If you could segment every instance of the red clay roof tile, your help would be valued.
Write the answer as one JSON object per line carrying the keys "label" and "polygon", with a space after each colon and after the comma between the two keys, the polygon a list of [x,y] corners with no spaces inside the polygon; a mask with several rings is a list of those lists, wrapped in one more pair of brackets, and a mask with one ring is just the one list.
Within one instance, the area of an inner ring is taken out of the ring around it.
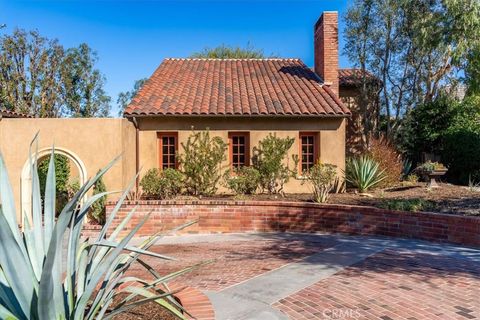
{"label": "red clay roof tile", "polygon": [[[339,84],[340,86],[349,87],[355,87],[361,84],[362,74],[361,70],[360,69],[352,68],[345,68],[343,69],[339,69]],[[367,71],[365,72],[367,80],[372,83],[380,83],[380,80],[374,75],[371,72]]]}
{"label": "red clay roof tile", "polygon": [[31,116],[26,114],[14,111],[9,110],[2,108],[0,108],[0,117],[7,118],[31,118]]}
{"label": "red clay roof tile", "polygon": [[127,107],[124,114],[128,116],[157,115],[305,115],[328,116],[346,116],[351,113],[342,103],[329,87],[322,85],[321,79],[299,59],[165,59]]}

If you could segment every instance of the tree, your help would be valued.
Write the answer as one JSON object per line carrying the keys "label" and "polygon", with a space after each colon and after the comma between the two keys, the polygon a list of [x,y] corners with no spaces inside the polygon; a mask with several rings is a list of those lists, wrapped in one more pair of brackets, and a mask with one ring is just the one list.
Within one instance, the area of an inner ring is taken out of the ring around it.
{"label": "tree", "polygon": [[[200,58],[223,59],[262,59],[267,57],[264,54],[263,50],[257,49],[249,44],[245,47],[246,48],[229,46],[223,44],[214,48],[206,48],[200,52],[196,52],[189,57],[194,58]],[[272,58],[275,56],[271,55],[268,57]]]}
{"label": "tree", "polygon": [[5,35],[0,38],[0,94],[1,104],[8,109],[41,117],[57,117],[62,113],[61,67],[64,55],[64,48],[55,40],[49,40],[39,35],[38,31],[26,31],[18,29],[11,35]]}
{"label": "tree", "polygon": [[117,105],[119,110],[118,112],[119,116],[122,116],[125,109],[145,83],[148,79],[146,78],[142,78],[144,79],[137,80],[135,81],[133,89],[129,91],[121,92],[119,94],[117,98]]}
{"label": "tree", "polygon": [[458,103],[455,109],[455,114],[452,119],[448,128],[444,133],[443,137],[442,160],[449,170],[448,175],[451,181],[458,183],[467,184],[470,179],[476,182],[480,182],[480,96],[473,96],[473,95]]}
{"label": "tree", "polygon": [[459,80],[459,75],[466,67],[466,63],[471,55],[471,48],[477,47],[480,41],[480,3],[475,0],[357,0],[348,10],[346,16],[346,41],[345,52],[351,61],[359,68],[372,71],[381,81],[381,96],[382,110],[386,116],[386,133],[395,130],[402,117],[417,105],[434,101],[444,87],[455,85]]}
{"label": "tree", "polygon": [[415,162],[421,161],[421,154],[424,152],[438,154],[442,153],[444,135],[453,120],[458,104],[459,103],[445,94],[438,97],[433,101],[424,103],[419,105],[406,116],[398,133],[397,140],[402,150],[409,158]]}
{"label": "tree", "polygon": [[108,116],[110,108],[110,97],[107,96],[103,88],[105,81],[104,77],[99,70],[94,68],[94,66],[98,60],[97,54],[87,44],[83,43],[78,48],[72,48],[67,50],[62,70],[62,76],[64,83],[66,111],[69,116],[76,117],[101,117]]}
{"label": "tree", "polygon": [[85,44],[66,50],[56,39],[52,40],[43,37],[36,31],[25,31],[17,28],[11,35],[0,35],[0,103],[7,109],[40,117],[83,116],[103,116],[108,114],[110,98],[103,91],[104,78],[94,66],[97,61],[97,55]]}
{"label": "tree", "polygon": [[480,45],[476,48],[472,48],[469,54],[469,57],[466,64],[465,73],[465,78],[467,86],[467,93],[470,95],[476,95],[480,94]]}

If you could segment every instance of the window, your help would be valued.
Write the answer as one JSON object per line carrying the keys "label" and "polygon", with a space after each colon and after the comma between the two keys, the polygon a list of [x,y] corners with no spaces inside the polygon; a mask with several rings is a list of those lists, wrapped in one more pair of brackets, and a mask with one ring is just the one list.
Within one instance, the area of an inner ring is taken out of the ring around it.
{"label": "window", "polygon": [[242,132],[238,133],[229,133],[229,139],[230,159],[231,167],[234,169],[249,165],[249,133]]}
{"label": "window", "polygon": [[318,156],[317,151],[318,138],[318,134],[314,133],[300,133],[300,151],[301,157],[300,166],[301,172],[307,171],[314,165],[317,160]]}
{"label": "window", "polygon": [[164,169],[170,168],[175,169],[177,168],[177,158],[176,160],[178,145],[178,137],[177,133],[158,133],[159,149],[159,168]]}

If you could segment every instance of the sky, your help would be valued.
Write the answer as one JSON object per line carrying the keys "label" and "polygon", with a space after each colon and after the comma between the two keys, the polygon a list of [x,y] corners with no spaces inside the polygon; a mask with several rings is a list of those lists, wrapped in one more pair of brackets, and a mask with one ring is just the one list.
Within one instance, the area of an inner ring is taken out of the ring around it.
{"label": "sky", "polygon": [[[14,28],[35,29],[48,38],[56,38],[65,47],[73,47],[85,42],[98,53],[99,60],[96,67],[106,76],[105,90],[112,99],[112,115],[118,115],[116,100],[119,92],[130,90],[133,86],[135,80],[150,76],[164,58],[175,57],[186,57],[207,47],[214,47],[221,44],[244,47],[248,44],[263,51],[267,55],[273,55],[286,58],[301,58],[308,66],[313,66],[313,26],[323,11],[338,11],[340,19],[340,53],[343,46],[343,17],[350,0],[280,0],[206,1],[200,0],[158,1],[121,1],[105,0],[99,1],[77,0],[49,1],[34,0],[28,1],[0,0],[0,24],[7,24],[3,32],[10,33]],[[346,67],[350,65],[346,57],[340,56],[340,67]]]}

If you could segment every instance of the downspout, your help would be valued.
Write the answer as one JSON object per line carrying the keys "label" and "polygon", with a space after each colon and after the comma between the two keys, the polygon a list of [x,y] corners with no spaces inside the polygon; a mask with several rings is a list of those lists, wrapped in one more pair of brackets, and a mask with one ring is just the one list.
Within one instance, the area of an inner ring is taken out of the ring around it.
{"label": "downspout", "polygon": [[[134,124],[136,132],[135,141],[135,174],[137,175],[140,169],[139,161],[139,128],[137,119],[134,116],[132,119],[132,123]],[[138,194],[139,186],[139,176],[136,177],[135,185],[135,189],[137,194]]]}

